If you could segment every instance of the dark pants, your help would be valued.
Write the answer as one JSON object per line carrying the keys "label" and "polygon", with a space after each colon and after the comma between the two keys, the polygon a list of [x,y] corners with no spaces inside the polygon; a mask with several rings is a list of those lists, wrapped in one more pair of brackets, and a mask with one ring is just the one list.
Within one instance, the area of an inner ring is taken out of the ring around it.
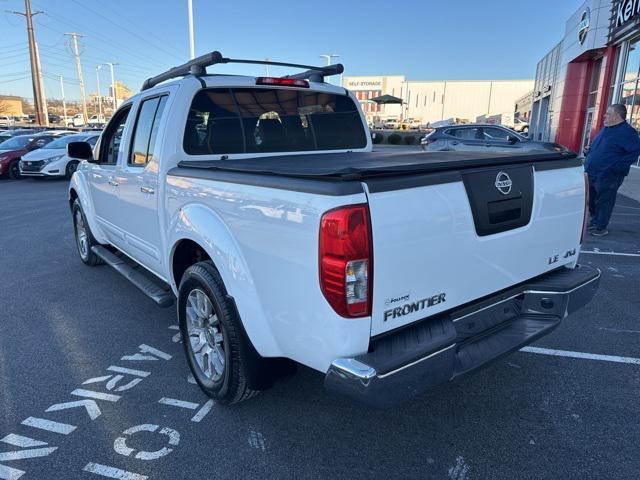
{"label": "dark pants", "polygon": [[598,229],[606,229],[610,220],[616,200],[617,192],[624,179],[624,175],[614,174],[609,174],[602,176],[595,176],[589,175],[589,211],[592,223]]}

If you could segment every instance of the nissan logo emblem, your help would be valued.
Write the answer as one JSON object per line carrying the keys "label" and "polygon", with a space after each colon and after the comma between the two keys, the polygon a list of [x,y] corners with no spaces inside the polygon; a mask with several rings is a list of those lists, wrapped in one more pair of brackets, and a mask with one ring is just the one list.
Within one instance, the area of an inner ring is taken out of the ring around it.
{"label": "nissan logo emblem", "polygon": [[500,193],[507,195],[511,192],[512,186],[512,180],[507,173],[500,171],[496,177],[495,186]]}

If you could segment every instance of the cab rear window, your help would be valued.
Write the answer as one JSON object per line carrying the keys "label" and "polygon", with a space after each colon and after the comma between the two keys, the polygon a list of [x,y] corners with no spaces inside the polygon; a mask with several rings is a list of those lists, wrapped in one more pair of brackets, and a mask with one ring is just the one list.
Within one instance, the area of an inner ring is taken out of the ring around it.
{"label": "cab rear window", "polygon": [[354,149],[365,147],[367,142],[362,122],[356,106],[348,96],[321,92],[277,88],[240,88],[236,89],[216,88],[202,90],[194,97],[185,128],[183,143],[185,153],[192,155],[303,151]]}

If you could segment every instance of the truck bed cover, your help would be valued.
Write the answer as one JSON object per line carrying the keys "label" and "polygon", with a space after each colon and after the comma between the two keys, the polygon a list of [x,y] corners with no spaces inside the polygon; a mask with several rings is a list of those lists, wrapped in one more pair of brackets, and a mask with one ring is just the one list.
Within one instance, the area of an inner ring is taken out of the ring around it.
{"label": "truck bed cover", "polygon": [[555,163],[551,168],[578,166],[582,163],[573,152],[557,152],[528,154],[469,152],[436,152],[375,150],[371,152],[350,152],[264,156],[247,159],[221,160],[191,160],[179,162],[179,169],[199,169],[251,174],[322,180],[346,181],[361,180],[400,175],[411,175],[463,170],[488,166],[493,167],[504,165],[539,164]]}

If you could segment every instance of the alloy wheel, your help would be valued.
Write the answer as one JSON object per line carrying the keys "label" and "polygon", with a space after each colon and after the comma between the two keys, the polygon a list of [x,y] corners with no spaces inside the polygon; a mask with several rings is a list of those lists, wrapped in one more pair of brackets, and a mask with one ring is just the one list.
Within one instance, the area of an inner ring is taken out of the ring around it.
{"label": "alloy wheel", "polygon": [[210,300],[206,293],[199,289],[194,289],[188,294],[186,309],[187,328],[189,345],[194,356],[195,361],[202,374],[208,379],[217,383],[223,376],[225,371],[225,363],[224,338],[221,324]]}
{"label": "alloy wheel", "polygon": [[88,258],[89,249],[88,238],[86,229],[84,224],[84,220],[81,211],[77,208],[75,215],[76,239],[80,255],[84,259]]}

